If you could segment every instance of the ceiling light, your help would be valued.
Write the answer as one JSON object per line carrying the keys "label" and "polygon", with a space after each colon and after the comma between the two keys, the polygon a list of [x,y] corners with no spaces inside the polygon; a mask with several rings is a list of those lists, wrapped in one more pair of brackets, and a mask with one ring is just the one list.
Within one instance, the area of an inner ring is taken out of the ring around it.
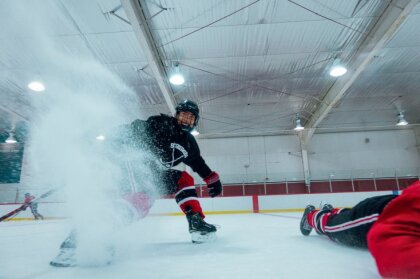
{"label": "ceiling light", "polygon": [[175,74],[170,77],[170,82],[174,85],[182,85],[185,81],[184,77],[180,74]]}
{"label": "ceiling light", "polygon": [[191,132],[191,133],[193,136],[197,136],[201,133],[197,132],[199,131],[194,128]]}
{"label": "ceiling light", "polygon": [[39,81],[33,81],[28,84],[28,88],[32,90],[37,92],[41,92],[45,90],[45,87],[43,83]]}
{"label": "ceiling light", "polygon": [[10,131],[9,136],[5,141],[5,142],[10,144],[15,143],[17,143],[17,141],[15,137],[14,138],[14,134],[15,133],[11,132]]}
{"label": "ceiling light", "polygon": [[304,130],[304,128],[301,124],[301,121],[299,117],[297,117],[295,121],[296,121],[296,125],[294,129],[296,131],[300,131]]}
{"label": "ceiling light", "polygon": [[101,134],[100,134],[95,138],[100,141],[104,141],[105,140],[105,136]]}
{"label": "ceiling light", "polygon": [[329,73],[331,75],[329,76],[338,77],[343,75],[347,72],[347,68],[343,65],[341,63],[340,59],[335,59]]}
{"label": "ceiling light", "polygon": [[398,115],[398,121],[396,125],[399,126],[404,126],[408,124],[407,120],[405,118],[403,113],[401,111]]}
{"label": "ceiling light", "polygon": [[172,74],[169,79],[170,83],[172,83],[174,85],[182,85],[185,81],[184,76],[180,73],[179,66],[180,65],[176,64]]}

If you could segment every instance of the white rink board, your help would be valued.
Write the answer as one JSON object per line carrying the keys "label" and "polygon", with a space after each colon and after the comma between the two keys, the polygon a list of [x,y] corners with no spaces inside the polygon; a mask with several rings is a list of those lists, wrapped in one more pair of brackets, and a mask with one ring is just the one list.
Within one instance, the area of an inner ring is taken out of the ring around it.
{"label": "white rink board", "polygon": [[[351,207],[366,198],[374,196],[392,194],[392,191],[380,191],[376,192],[339,193],[329,194],[310,194],[288,195],[280,195],[258,196],[259,206],[259,210],[294,210],[298,211],[303,209],[308,204],[312,204],[318,207],[320,203],[330,203],[337,207]],[[241,212],[247,211],[252,212],[253,208],[252,196],[247,196],[243,197],[228,197],[206,198],[199,198],[203,210],[208,213],[226,211],[227,213],[236,211]],[[66,203],[39,203],[38,210],[40,214],[47,218],[62,218],[66,217],[67,208]],[[174,199],[157,199],[149,213],[153,215],[170,214],[182,213]],[[0,205],[0,216],[1,216],[19,207],[22,204],[8,204],[4,205]],[[16,217],[23,218],[33,218],[29,208],[21,213]]]}
{"label": "white rink board", "polygon": [[[200,203],[202,208],[205,212],[220,211],[237,211],[252,210],[252,197],[231,197],[225,198],[199,198]],[[150,212],[152,214],[168,214],[179,213],[180,210],[174,199],[158,199],[155,203]]]}
{"label": "white rink board", "polygon": [[306,205],[311,204],[315,205],[317,207],[321,204],[329,203],[336,207],[352,207],[361,201],[367,198],[375,196],[392,194],[392,191],[379,191],[375,192],[368,192],[346,193],[320,194],[311,194],[289,195],[261,196],[259,196],[259,210],[295,209],[302,210]]}

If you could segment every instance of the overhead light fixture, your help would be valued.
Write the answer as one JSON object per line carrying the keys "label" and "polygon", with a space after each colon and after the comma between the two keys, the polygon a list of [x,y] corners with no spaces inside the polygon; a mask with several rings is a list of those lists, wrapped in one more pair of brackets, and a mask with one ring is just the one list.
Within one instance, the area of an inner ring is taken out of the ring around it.
{"label": "overhead light fixture", "polygon": [[191,134],[194,136],[198,136],[200,134],[198,130],[195,128],[191,131]]}
{"label": "overhead light fixture", "polygon": [[45,90],[45,86],[42,82],[38,81],[32,81],[28,84],[28,88],[36,92],[41,92]]}
{"label": "overhead light fixture", "polygon": [[104,141],[106,139],[104,135],[102,134],[100,134],[95,138],[100,141]]}
{"label": "overhead light fixture", "polygon": [[174,68],[173,72],[170,77],[169,80],[173,85],[182,85],[185,81],[185,80],[182,74],[180,73],[179,64],[176,64]]}
{"label": "overhead light fixture", "polygon": [[408,125],[408,123],[404,116],[403,112],[400,112],[398,115],[398,121],[396,125],[399,126],[403,126]]}
{"label": "overhead light fixture", "polygon": [[299,115],[297,115],[295,121],[296,126],[295,126],[294,130],[296,131],[300,131],[304,130],[304,126],[301,125],[301,121]]}
{"label": "overhead light fixture", "polygon": [[17,143],[17,141],[15,137],[13,132],[9,132],[9,136],[5,141],[5,142],[10,144],[15,143]]}
{"label": "overhead light fixture", "polygon": [[336,58],[334,61],[329,73],[331,75],[329,76],[337,77],[341,76],[347,73],[347,68],[342,64],[340,59]]}

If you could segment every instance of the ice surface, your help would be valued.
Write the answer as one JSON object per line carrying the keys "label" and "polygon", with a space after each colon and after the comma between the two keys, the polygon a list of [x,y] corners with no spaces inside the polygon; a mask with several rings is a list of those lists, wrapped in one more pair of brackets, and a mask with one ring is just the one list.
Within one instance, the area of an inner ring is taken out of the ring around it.
{"label": "ice surface", "polygon": [[373,259],[367,250],[354,249],[338,245],[314,233],[307,237],[302,236],[299,231],[300,214],[294,213],[273,214],[209,215],[206,222],[221,225],[216,242],[205,244],[191,244],[185,217],[148,217],[114,234],[116,254],[113,264],[103,267],[77,268],[55,268],[47,264],[58,252],[58,247],[69,231],[70,227],[68,220],[50,221],[0,222],[0,278],[102,278],[230,278],[379,278]]}

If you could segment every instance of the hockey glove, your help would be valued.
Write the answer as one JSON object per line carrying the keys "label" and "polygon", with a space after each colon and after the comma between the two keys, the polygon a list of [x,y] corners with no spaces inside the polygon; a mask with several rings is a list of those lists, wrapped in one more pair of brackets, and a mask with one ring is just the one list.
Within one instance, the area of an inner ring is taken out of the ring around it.
{"label": "hockey glove", "polygon": [[220,181],[219,176],[216,172],[212,172],[210,175],[203,179],[206,183],[208,188],[209,195],[212,197],[214,197],[220,194],[222,190],[222,184]]}

